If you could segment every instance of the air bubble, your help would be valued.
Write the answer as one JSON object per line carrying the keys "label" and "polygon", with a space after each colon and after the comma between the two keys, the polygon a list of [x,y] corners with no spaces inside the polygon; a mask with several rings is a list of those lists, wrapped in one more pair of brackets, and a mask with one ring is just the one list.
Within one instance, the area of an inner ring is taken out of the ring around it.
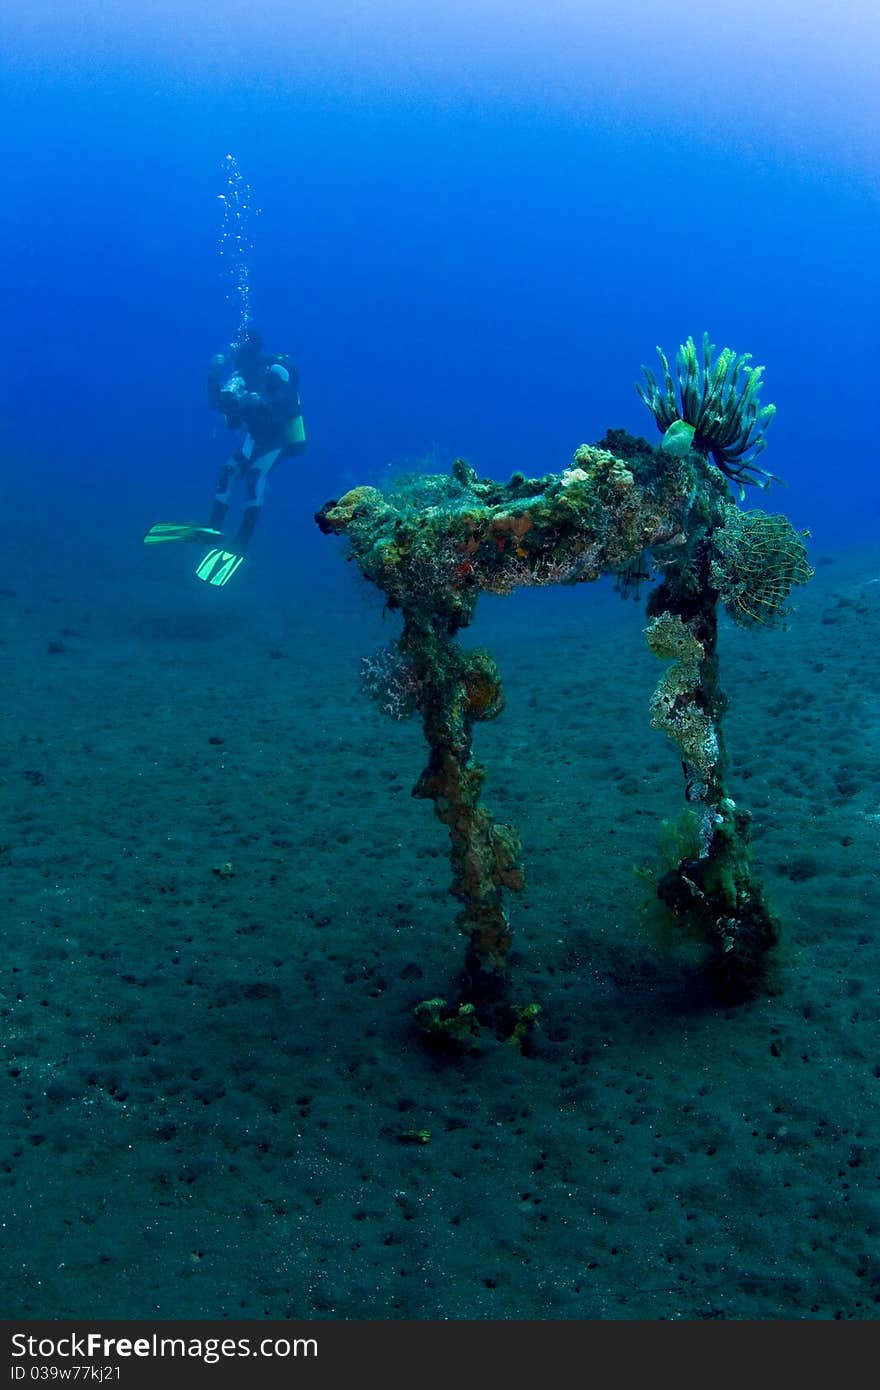
{"label": "air bubble", "polygon": [[226,299],[235,306],[237,323],[234,338],[238,339],[252,321],[250,306],[250,260],[254,246],[251,222],[261,210],[253,205],[251,191],[240,170],[234,154],[224,156],[224,171],[228,192],[219,194],[217,199],[223,203],[219,248],[224,278],[227,282]]}

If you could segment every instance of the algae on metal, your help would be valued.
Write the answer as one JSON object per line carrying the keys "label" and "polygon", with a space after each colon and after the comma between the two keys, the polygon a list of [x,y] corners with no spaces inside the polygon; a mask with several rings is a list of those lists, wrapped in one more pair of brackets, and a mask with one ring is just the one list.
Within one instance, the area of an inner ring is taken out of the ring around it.
{"label": "algae on metal", "polygon": [[[505,483],[481,478],[461,459],[447,475],[417,475],[385,491],[362,485],[327,503],[315,517],[322,531],[345,536],[361,572],[403,617],[397,646],[370,665],[373,692],[392,715],[420,714],[429,752],[413,795],[433,800],[435,814],[449,829],[453,894],[461,904],[456,922],[468,940],[462,994],[451,1007],[432,1000],[431,1033],[445,1037],[460,1031],[463,1005],[473,1005],[485,1016],[506,1017],[511,1036],[522,1034],[522,1019],[536,1019],[535,1005],[505,1005],[506,966],[512,939],[504,891],[522,888],[521,844],[514,827],[498,822],[480,799],[485,772],[472,755],[473,724],[499,716],[505,703],[499,671],[487,650],[462,648],[457,636],[472,620],[480,593],[508,594],[519,587],[585,583],[612,572],[622,593],[635,592],[654,570],[663,577],[649,598],[647,640],[654,653],[671,663],[659,683],[651,705],[652,723],[675,740],[681,752],[687,801],[699,818],[700,850],[664,875],[657,892],[668,911],[705,941],[709,974],[725,998],[743,998],[761,986],[779,928],[748,868],[749,817],[728,796],[717,651],[719,600],[740,619],[781,612],[790,587],[810,577],[801,542],[783,517],[749,523],[732,503],[728,484],[754,481],[746,467],[715,467],[703,446],[652,448],[645,440],[614,429],[597,446],[581,445],[566,469],[534,478],[516,473]],[[736,416],[726,434],[732,434],[743,405],[729,388],[720,398]]]}

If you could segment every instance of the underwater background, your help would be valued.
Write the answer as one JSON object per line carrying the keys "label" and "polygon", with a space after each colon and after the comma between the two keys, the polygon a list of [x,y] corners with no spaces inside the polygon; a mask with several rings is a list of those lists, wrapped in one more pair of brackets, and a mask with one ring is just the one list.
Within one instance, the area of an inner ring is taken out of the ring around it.
{"label": "underwater background", "polygon": [[[3,553],[0,598],[4,1076],[0,1200],[9,1250],[0,1305],[5,1317],[680,1318],[872,1318],[880,1305],[879,827],[880,503],[875,457],[880,18],[867,0],[827,8],[772,0],[721,13],[684,3],[501,3],[264,5],[10,1],[3,17]],[[312,517],[328,497],[464,458],[483,476],[556,472],[611,426],[658,438],[634,387],[643,364],[703,331],[766,366],[763,399],[777,405],[762,462],[788,484],[746,498],[810,530],[811,580],[785,632],[721,630],[734,796],[754,813],[755,864],[784,923],[779,990],[737,1010],[710,1004],[646,928],[639,874],[682,802],[679,758],[647,713],[660,668],[644,644],[644,603],[624,603],[608,582],[482,599],[467,639],[488,645],[502,670],[508,708],[476,738],[488,803],[522,833],[527,890],[511,900],[516,992],[544,1009],[532,1056],[491,1040],[480,1057],[451,1061],[425,1051],[413,1027],[413,1005],[450,989],[461,960],[444,829],[410,792],[425,759],[418,722],[390,722],[360,689],[360,660],[396,636],[399,625]],[[271,348],[297,361],[309,450],[274,473],[251,555],[226,589],[198,584],[189,547],[142,547],[153,521],[204,519],[231,436],[204,396],[207,360],[237,334],[244,306]],[[231,153],[248,194],[246,252],[236,251],[223,216]]]}

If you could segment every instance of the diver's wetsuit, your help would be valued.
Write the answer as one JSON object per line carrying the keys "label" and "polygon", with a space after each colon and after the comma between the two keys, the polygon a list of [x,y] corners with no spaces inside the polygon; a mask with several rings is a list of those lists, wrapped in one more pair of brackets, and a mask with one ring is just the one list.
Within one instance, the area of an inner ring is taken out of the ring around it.
{"label": "diver's wetsuit", "polygon": [[[263,356],[254,334],[230,356],[220,354],[211,361],[208,379],[209,404],[223,414],[231,430],[246,430],[245,439],[221,467],[210,520],[211,528],[222,530],[228,511],[233,483],[238,476],[244,477],[247,491],[245,509],[233,546],[236,554],[245,555],[260,514],[268,475],[280,459],[300,454],[305,450],[305,435],[295,369],[285,356]],[[231,365],[233,373],[221,384],[221,376]]]}

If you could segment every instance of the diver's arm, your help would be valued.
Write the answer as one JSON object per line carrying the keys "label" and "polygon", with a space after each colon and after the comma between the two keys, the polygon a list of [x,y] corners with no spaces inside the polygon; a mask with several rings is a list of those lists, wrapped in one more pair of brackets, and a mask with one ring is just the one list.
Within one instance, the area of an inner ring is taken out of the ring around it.
{"label": "diver's arm", "polygon": [[227,357],[221,353],[213,355],[209,363],[207,378],[207,389],[209,406],[214,409],[220,410],[222,393],[221,382],[221,374],[227,364]]}

